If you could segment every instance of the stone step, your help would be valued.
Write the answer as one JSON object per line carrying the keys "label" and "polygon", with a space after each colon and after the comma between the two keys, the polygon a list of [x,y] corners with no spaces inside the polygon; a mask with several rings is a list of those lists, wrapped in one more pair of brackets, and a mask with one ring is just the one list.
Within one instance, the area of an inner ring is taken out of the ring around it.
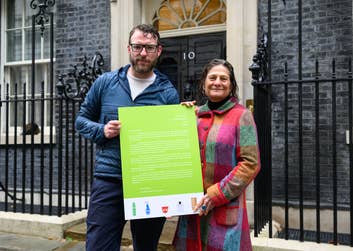
{"label": "stone step", "polygon": [[[167,219],[165,224],[160,238],[158,250],[161,251],[167,251],[172,250],[172,242],[176,228],[178,217],[173,217]],[[85,241],[86,235],[86,223],[83,223],[73,226],[66,230],[64,236],[66,239],[70,239],[74,241]],[[132,250],[132,241],[129,220],[125,226],[122,238],[122,247],[125,248],[121,250]]]}

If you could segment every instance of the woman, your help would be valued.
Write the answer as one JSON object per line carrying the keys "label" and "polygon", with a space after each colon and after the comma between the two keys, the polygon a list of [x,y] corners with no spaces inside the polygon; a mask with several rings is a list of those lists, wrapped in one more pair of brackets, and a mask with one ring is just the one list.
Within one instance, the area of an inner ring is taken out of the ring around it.
{"label": "woman", "polygon": [[[253,118],[252,113],[239,103],[237,95],[237,86],[233,68],[229,62],[219,59],[214,59],[206,65],[202,74],[200,83],[201,90],[208,99],[205,105],[198,107],[196,111],[198,122],[198,132],[202,165],[203,183],[205,194],[196,206],[194,211],[199,211],[198,215],[180,216],[174,240],[175,250],[190,251],[243,251],[252,250],[246,208],[246,201],[245,194],[247,185],[254,179],[260,168],[260,164],[256,128]],[[194,102],[185,102],[185,106],[192,106]]]}

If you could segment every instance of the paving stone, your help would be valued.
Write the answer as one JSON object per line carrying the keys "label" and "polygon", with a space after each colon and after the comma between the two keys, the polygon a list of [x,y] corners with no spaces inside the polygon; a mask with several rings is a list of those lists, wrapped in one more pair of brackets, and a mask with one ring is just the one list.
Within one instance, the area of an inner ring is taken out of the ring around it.
{"label": "paving stone", "polygon": [[47,251],[54,250],[64,245],[66,241],[64,240],[51,240],[39,237],[36,237],[16,234],[6,233],[0,233],[0,250],[3,251]]}

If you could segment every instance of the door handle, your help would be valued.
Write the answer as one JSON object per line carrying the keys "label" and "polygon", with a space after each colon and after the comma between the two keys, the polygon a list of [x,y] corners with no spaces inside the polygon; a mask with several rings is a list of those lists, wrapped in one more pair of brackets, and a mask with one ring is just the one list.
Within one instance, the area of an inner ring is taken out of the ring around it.
{"label": "door handle", "polygon": [[193,99],[193,95],[192,84],[190,82],[186,82],[184,86],[184,93],[183,91],[184,96],[183,94],[184,101],[192,101]]}

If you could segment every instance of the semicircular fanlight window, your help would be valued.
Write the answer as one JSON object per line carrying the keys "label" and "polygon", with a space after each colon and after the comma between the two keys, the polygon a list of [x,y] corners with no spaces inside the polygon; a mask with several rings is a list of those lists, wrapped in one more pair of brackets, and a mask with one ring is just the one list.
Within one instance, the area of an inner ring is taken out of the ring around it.
{"label": "semicircular fanlight window", "polygon": [[189,28],[203,26],[207,25],[224,24],[226,23],[226,0],[164,0],[160,5],[159,9],[155,13],[154,17],[152,21],[153,25],[160,31],[179,29]]}

